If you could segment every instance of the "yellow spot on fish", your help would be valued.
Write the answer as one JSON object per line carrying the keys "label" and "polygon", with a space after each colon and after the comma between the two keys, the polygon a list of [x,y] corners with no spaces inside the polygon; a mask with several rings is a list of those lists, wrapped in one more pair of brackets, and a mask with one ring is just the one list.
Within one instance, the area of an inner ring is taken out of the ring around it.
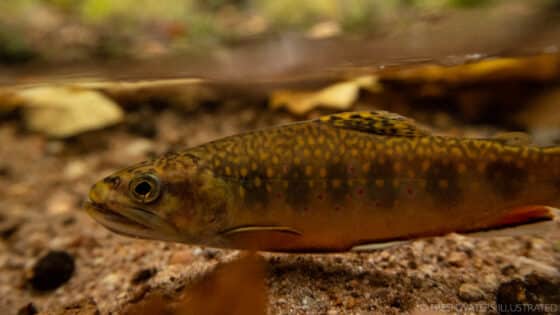
{"label": "yellow spot on fish", "polygon": [[464,174],[466,171],[466,165],[464,163],[460,163],[457,168],[458,173],[460,174]]}
{"label": "yellow spot on fish", "polygon": [[315,149],[314,154],[314,156],[318,158],[321,157],[321,153],[322,153],[320,149]]}
{"label": "yellow spot on fish", "polygon": [[319,136],[317,140],[319,144],[323,144],[325,141],[325,137],[321,135],[322,136]]}
{"label": "yellow spot on fish", "polygon": [[536,183],[536,176],[534,174],[530,174],[528,179],[529,183],[533,184]]}
{"label": "yellow spot on fish", "polygon": [[422,163],[422,171],[426,172],[429,169],[430,165],[430,161],[426,160],[425,159]]}
{"label": "yellow spot on fish", "polygon": [[231,168],[228,166],[227,165],[225,169],[225,173],[227,176],[231,176],[232,174]]}
{"label": "yellow spot on fish", "polygon": [[239,186],[239,194],[241,198],[244,198],[245,196],[245,188],[244,190],[243,186]]}
{"label": "yellow spot on fish", "polygon": [[268,160],[269,156],[269,154],[267,152],[263,151],[261,151],[259,156],[262,161],[264,161]]}
{"label": "yellow spot on fish", "polygon": [[273,156],[272,161],[273,164],[278,164],[279,162],[279,160],[277,156],[275,156],[277,155]]}
{"label": "yellow spot on fish", "polygon": [[295,157],[293,162],[294,162],[295,165],[300,165],[301,163],[301,158],[299,157]]}
{"label": "yellow spot on fish", "polygon": [[326,169],[322,167],[321,169],[320,167],[319,173],[322,178],[326,177],[327,173]]}
{"label": "yellow spot on fish", "polygon": [[356,149],[352,149],[351,152],[351,156],[357,156],[358,154],[358,150]]}
{"label": "yellow spot on fish", "polygon": [[462,155],[462,153],[460,149],[456,147],[453,147],[451,150],[451,154],[455,156],[456,157],[461,157]]}
{"label": "yellow spot on fish", "polygon": [[402,166],[400,162],[396,162],[394,165],[394,170],[396,173],[400,173],[401,169],[402,171]]}
{"label": "yellow spot on fish", "polygon": [[394,188],[398,188],[400,185],[400,181],[397,179],[393,179],[393,182],[392,183]]}
{"label": "yellow spot on fish", "polygon": [[382,179],[377,179],[375,182],[376,186],[380,188],[384,186],[384,180]]}
{"label": "yellow spot on fish", "polygon": [[304,149],[303,153],[304,157],[309,157],[311,153],[309,149]]}
{"label": "yellow spot on fish", "polygon": [[307,176],[311,176],[312,172],[312,167],[310,166],[306,166],[305,171],[305,175]]}
{"label": "yellow spot on fish", "polygon": [[315,139],[314,141],[313,137],[308,137],[308,144],[310,145],[314,145],[315,143]]}
{"label": "yellow spot on fish", "polygon": [[221,162],[219,159],[215,159],[214,161],[214,165],[215,167],[219,167],[221,163]]}
{"label": "yellow spot on fish", "polygon": [[485,164],[483,163],[479,163],[477,166],[477,171],[481,173],[484,172],[485,168]]}
{"label": "yellow spot on fish", "polygon": [[261,179],[259,178],[261,177],[256,177],[254,181],[255,188],[256,187],[260,187],[262,183]]}
{"label": "yellow spot on fish", "polygon": [[363,172],[365,173],[369,172],[371,165],[370,167],[370,163],[365,163],[362,167]]}
{"label": "yellow spot on fish", "polygon": [[335,188],[339,188],[341,185],[341,180],[337,179],[334,179],[332,182],[332,187]]}
{"label": "yellow spot on fish", "polygon": [[268,193],[272,192],[272,186],[269,184],[267,184],[266,187],[267,192],[270,192]]}
{"label": "yellow spot on fish", "polygon": [[439,187],[442,188],[448,188],[449,184],[448,180],[444,179],[440,179],[438,182]]}
{"label": "yellow spot on fish", "polygon": [[273,169],[269,167],[266,172],[268,178],[272,178],[274,175],[274,171]]}
{"label": "yellow spot on fish", "polygon": [[256,163],[254,162],[252,162],[251,165],[251,169],[254,171],[256,171],[258,167]]}
{"label": "yellow spot on fish", "polygon": [[240,172],[241,176],[245,177],[246,175],[247,177],[248,172],[249,171],[245,168],[242,168]]}

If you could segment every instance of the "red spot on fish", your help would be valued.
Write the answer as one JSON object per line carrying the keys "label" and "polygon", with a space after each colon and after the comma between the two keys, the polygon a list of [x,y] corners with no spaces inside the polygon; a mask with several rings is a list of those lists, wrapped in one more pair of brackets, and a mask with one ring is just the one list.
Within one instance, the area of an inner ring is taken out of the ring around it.
{"label": "red spot on fish", "polygon": [[335,206],[335,211],[340,211],[341,209],[341,207],[339,206]]}
{"label": "red spot on fish", "polygon": [[281,198],[282,196],[282,194],[280,193],[276,193],[275,197],[276,195],[276,198]]}
{"label": "red spot on fish", "polygon": [[320,194],[316,197],[320,200],[323,200],[324,198],[323,194]]}
{"label": "red spot on fish", "polygon": [[364,193],[364,189],[362,188],[358,188],[357,190],[357,194],[360,196],[362,196]]}
{"label": "red spot on fish", "polygon": [[348,169],[349,174],[353,174],[353,173],[355,169],[353,166],[349,166]]}
{"label": "red spot on fish", "polygon": [[413,195],[414,193],[414,191],[412,187],[407,187],[407,192],[409,195]]}

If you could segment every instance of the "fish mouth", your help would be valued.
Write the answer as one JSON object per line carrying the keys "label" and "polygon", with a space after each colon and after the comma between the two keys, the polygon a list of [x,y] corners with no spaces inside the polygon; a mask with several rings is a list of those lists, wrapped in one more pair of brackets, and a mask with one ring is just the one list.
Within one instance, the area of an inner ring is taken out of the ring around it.
{"label": "fish mouth", "polygon": [[150,239],[157,239],[166,240],[177,233],[176,229],[170,224],[160,217],[144,209],[128,206],[117,212],[102,204],[87,199],[84,204],[85,210],[99,223],[111,231],[122,235]]}

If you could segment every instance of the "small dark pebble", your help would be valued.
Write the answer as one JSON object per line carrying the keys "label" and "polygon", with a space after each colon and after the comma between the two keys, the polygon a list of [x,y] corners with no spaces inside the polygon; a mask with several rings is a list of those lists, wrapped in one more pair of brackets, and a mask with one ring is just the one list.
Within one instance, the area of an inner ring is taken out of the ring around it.
{"label": "small dark pebble", "polygon": [[68,226],[74,224],[76,222],[76,218],[74,216],[70,216],[66,218],[62,221],[62,225],[64,226]]}
{"label": "small dark pebble", "polygon": [[51,251],[37,261],[32,270],[32,274],[29,280],[30,284],[35,290],[42,291],[52,290],[57,288],[68,281],[74,273],[75,267],[74,257],[63,251]]}
{"label": "small dark pebble", "polygon": [[152,277],[157,273],[157,269],[155,268],[146,268],[148,269],[143,269],[136,272],[134,276],[132,278],[131,283],[136,285],[142,283],[146,281]]}
{"label": "small dark pebble", "polygon": [[8,219],[8,221],[0,223],[0,238],[6,240],[7,240],[18,231],[22,223],[23,222],[13,221],[9,221]]}
{"label": "small dark pebble", "polygon": [[18,310],[17,315],[33,315],[38,313],[38,311],[34,304],[32,303],[28,303],[20,309]]}
{"label": "small dark pebble", "polygon": [[205,248],[202,250],[202,254],[204,258],[210,260],[218,257],[221,253],[221,251],[217,249],[209,248]]}
{"label": "small dark pebble", "polygon": [[158,131],[153,117],[153,113],[146,111],[142,111],[130,115],[127,119],[127,125],[128,131],[139,136],[147,138],[153,138],[157,136]]}
{"label": "small dark pebble", "polygon": [[12,172],[10,168],[6,165],[0,165],[0,177],[10,177],[12,174]]}
{"label": "small dark pebble", "polygon": [[501,314],[560,314],[560,281],[555,283],[548,279],[543,278],[536,275],[528,275],[524,280],[517,279],[501,284],[497,290],[496,299],[497,310]]}

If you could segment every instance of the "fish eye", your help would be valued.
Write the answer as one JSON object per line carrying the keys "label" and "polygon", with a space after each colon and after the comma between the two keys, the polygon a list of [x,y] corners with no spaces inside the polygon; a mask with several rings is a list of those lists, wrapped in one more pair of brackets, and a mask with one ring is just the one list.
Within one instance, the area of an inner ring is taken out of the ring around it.
{"label": "fish eye", "polygon": [[160,193],[160,183],[159,179],[155,176],[151,174],[143,174],[133,179],[130,183],[129,189],[132,197],[134,200],[144,203],[149,203],[155,201],[159,197]]}

